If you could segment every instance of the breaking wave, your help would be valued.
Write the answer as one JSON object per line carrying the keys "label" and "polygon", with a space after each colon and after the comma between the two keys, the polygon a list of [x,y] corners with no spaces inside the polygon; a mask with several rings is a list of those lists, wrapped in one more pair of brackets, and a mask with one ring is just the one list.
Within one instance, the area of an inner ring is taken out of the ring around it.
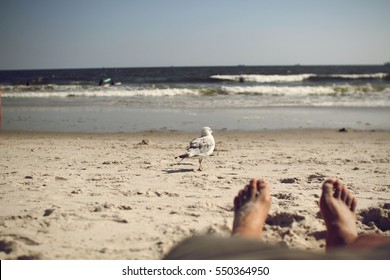
{"label": "breaking wave", "polygon": [[248,74],[244,75],[215,75],[211,76],[212,79],[216,79],[223,80],[241,82],[245,81],[248,82],[267,83],[282,82],[297,82],[302,81],[311,77],[315,76],[314,74],[310,74],[290,75],[265,75],[251,74]]}
{"label": "breaking wave", "polygon": [[390,87],[375,87],[371,85],[362,85],[358,86],[346,85],[341,85],[339,86],[248,86],[242,87],[238,86],[222,87],[222,91],[223,91],[227,94],[236,94],[259,95],[275,95],[298,96],[323,95],[351,95],[373,93],[384,93],[390,94]]}
{"label": "breaking wave", "polygon": [[243,82],[270,83],[289,83],[309,81],[323,81],[346,80],[386,80],[390,79],[390,74],[388,73],[359,74],[336,74],[322,75],[314,74],[306,73],[308,74],[288,75],[267,75],[253,74],[231,75],[214,75],[210,77],[213,79],[228,81]]}
{"label": "breaking wave", "polygon": [[62,104],[66,106],[71,106],[105,104],[116,104],[120,106],[166,106],[174,108],[184,108],[191,107],[204,108],[253,107],[276,106],[282,107],[287,106],[336,106],[359,107],[390,107],[390,83],[338,84],[313,84],[309,85],[299,84],[295,85],[277,84],[241,84],[225,84],[221,85],[209,84],[199,85],[195,87],[191,85],[178,85],[118,86],[103,87],[80,85],[37,85],[33,87],[29,86],[2,86],[4,102],[4,106],[11,104],[34,104],[38,106],[45,104]]}
{"label": "breaking wave", "polygon": [[44,86],[36,86],[33,90],[29,87],[23,86],[10,87],[4,89],[3,97],[7,98],[56,98],[79,97],[132,97],[136,96],[157,97],[169,96],[186,95],[196,95],[200,92],[189,88],[159,88],[147,87],[143,88],[125,87],[112,87],[106,88],[98,87],[70,86],[46,85]]}
{"label": "breaking wave", "polygon": [[200,87],[130,87],[122,86],[105,88],[93,86],[89,87],[83,86],[65,86],[53,85],[37,86],[33,89],[25,86],[9,86],[4,88],[3,98],[56,98],[79,97],[133,97],[137,96],[144,97],[185,96],[205,96],[228,95],[279,96],[302,96],[325,95],[340,95],[349,96],[380,93],[386,96],[390,94],[390,85],[376,85],[366,84],[364,85],[335,85],[299,86],[267,85],[257,85]]}

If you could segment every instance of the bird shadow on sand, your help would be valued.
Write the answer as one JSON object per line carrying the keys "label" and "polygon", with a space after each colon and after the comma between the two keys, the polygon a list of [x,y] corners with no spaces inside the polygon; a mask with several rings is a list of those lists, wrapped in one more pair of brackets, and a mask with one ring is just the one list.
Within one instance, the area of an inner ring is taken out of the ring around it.
{"label": "bird shadow on sand", "polygon": [[167,169],[161,170],[165,173],[167,174],[182,173],[189,172],[193,172],[196,170],[192,169],[187,169],[183,168],[181,169]]}
{"label": "bird shadow on sand", "polygon": [[171,164],[170,165],[171,168],[170,168],[162,170],[163,172],[167,174],[182,173],[191,172],[195,172],[195,169],[193,168],[172,168],[175,166],[181,166],[185,165],[189,166],[193,166],[193,164],[191,163],[187,163],[180,162]]}

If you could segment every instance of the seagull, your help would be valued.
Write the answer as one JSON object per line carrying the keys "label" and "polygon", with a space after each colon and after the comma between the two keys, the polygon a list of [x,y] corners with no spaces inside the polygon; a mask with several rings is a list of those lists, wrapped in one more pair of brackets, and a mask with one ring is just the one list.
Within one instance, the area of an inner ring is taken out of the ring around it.
{"label": "seagull", "polygon": [[184,154],[175,157],[175,159],[180,158],[183,160],[184,158],[199,157],[199,167],[198,171],[202,171],[202,168],[201,163],[204,158],[212,154],[214,150],[215,146],[215,141],[213,136],[212,135],[213,131],[208,127],[203,127],[201,131],[201,137],[191,140],[188,147],[186,148],[187,152]]}

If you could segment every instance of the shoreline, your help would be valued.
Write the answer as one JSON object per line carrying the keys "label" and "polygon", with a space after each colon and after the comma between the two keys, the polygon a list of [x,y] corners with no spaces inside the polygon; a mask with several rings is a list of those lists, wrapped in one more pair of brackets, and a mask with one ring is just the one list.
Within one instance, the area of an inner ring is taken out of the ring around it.
{"label": "shoreline", "polygon": [[198,132],[202,126],[210,126],[213,130],[244,131],[258,131],[288,129],[337,129],[344,128],[358,130],[383,130],[390,131],[390,123],[386,120],[390,119],[390,112],[388,108],[303,107],[268,107],[252,109],[182,109],[148,108],[89,107],[33,108],[3,107],[3,130],[32,131],[87,132],[112,133],[154,131],[171,131]]}
{"label": "shoreline", "polygon": [[0,251],[0,259],[161,259],[174,246],[183,239],[194,235],[213,234],[224,238],[229,236],[233,219],[233,197],[252,177],[265,177],[271,184],[272,205],[264,232],[264,242],[316,252],[324,252],[325,225],[319,215],[318,202],[322,180],[331,177],[340,178],[358,199],[358,232],[375,232],[390,236],[388,221],[390,198],[390,131],[353,131],[342,133],[335,130],[304,130],[247,132],[215,131],[216,145],[215,153],[203,162],[204,171],[197,173],[198,160],[175,161],[174,157],[183,152],[189,140],[198,136],[200,132],[159,132],[106,134],[37,132],[0,132],[0,241],[9,249]]}
{"label": "shoreline", "polygon": [[[20,137],[24,138],[27,137],[50,138],[59,139],[63,138],[92,139],[115,139],[127,137],[132,140],[137,139],[144,140],[148,138],[156,140],[161,139],[168,141],[176,137],[186,138],[199,137],[198,132],[194,131],[162,130],[137,131],[135,132],[77,132],[55,131],[28,131],[8,130],[0,129],[0,141],[2,137]],[[326,128],[287,128],[285,129],[280,129],[248,130],[212,130],[214,131],[213,135],[221,136],[222,138],[229,137],[256,137],[259,135],[278,135],[282,136],[285,135],[289,137],[293,135],[297,137],[301,137],[308,134],[325,134],[329,133],[346,134],[346,135],[351,134],[355,135],[360,133],[366,135],[372,134],[375,135],[381,134],[385,135],[390,134],[390,130],[365,130],[341,128],[340,129]]]}

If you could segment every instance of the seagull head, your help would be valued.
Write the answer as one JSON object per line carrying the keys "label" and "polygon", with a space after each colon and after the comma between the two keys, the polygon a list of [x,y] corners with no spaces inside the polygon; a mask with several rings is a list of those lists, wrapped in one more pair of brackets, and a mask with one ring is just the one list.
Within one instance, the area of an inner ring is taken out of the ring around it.
{"label": "seagull head", "polygon": [[201,137],[206,136],[208,136],[212,134],[213,132],[210,127],[203,127],[201,133]]}

